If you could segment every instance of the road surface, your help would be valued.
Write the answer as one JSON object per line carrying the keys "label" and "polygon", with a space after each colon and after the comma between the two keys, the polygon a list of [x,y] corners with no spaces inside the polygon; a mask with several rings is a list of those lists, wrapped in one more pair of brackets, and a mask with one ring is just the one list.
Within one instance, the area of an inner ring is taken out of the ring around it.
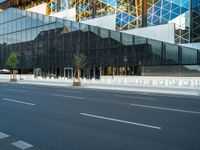
{"label": "road surface", "polygon": [[130,92],[111,91],[66,87],[53,87],[34,85],[4,83],[0,83],[0,150],[65,150],[200,150],[200,97],[192,96],[186,96],[162,94],[157,94]]}

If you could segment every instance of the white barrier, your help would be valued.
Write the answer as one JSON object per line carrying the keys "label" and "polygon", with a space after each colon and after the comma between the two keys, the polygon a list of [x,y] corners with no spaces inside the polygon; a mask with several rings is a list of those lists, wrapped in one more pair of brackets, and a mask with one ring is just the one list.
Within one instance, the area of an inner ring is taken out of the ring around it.
{"label": "white barrier", "polygon": [[[17,80],[33,80],[34,79],[34,75],[30,74],[32,75],[28,75],[22,74],[20,75],[16,75]],[[9,80],[11,76],[10,74],[0,74],[0,80]]]}
{"label": "white barrier", "polygon": [[114,84],[134,85],[141,86],[148,86],[165,87],[175,87],[192,88],[200,88],[200,77],[166,77],[148,76],[101,76],[101,82],[105,83]]}
{"label": "white barrier", "polygon": [[[191,88],[199,89],[200,91],[200,77],[167,77],[149,76],[101,76],[101,80],[97,80],[93,78],[92,80],[90,79],[83,78],[82,81],[83,83],[90,84],[98,84],[117,85],[141,86],[156,87],[164,87]],[[46,81],[64,82],[73,82],[73,79],[69,79],[61,77],[59,78],[41,78],[43,77],[34,78],[34,75],[16,75],[18,80],[33,80]],[[0,80],[8,80],[10,79],[10,75],[0,74]]]}

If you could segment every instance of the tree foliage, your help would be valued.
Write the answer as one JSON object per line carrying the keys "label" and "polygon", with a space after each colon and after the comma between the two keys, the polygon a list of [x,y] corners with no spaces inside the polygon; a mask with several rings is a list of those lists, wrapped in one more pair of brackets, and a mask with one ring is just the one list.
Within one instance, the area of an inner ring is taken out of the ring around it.
{"label": "tree foliage", "polygon": [[75,51],[77,52],[75,53],[73,58],[73,62],[76,68],[77,67],[78,68],[82,68],[86,63],[86,57],[84,53],[79,51]]}
{"label": "tree foliage", "polygon": [[6,62],[7,65],[14,69],[16,67],[19,62],[19,61],[15,52],[12,52],[8,58]]}

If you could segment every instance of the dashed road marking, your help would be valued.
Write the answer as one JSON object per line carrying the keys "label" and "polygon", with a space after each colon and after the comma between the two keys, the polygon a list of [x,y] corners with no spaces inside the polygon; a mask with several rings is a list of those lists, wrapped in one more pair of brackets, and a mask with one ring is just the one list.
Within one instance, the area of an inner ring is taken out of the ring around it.
{"label": "dashed road marking", "polygon": [[25,150],[30,148],[34,146],[26,142],[19,140],[21,141],[17,141],[11,144],[17,147],[22,150]]}
{"label": "dashed road marking", "polygon": [[131,104],[132,106],[139,107],[148,108],[153,109],[164,110],[178,112],[187,113],[196,114],[200,115],[200,112],[196,111],[192,111],[180,109],[169,108],[161,107],[152,106],[146,105],[135,104]]}
{"label": "dashed road marking", "polygon": [[67,95],[53,94],[51,95],[61,97],[67,98],[78,99],[85,99],[87,98],[81,97],[71,96]]}
{"label": "dashed road marking", "polygon": [[7,89],[5,90],[9,91],[22,92],[24,93],[28,91],[23,90],[11,89]]}
{"label": "dashed road marking", "polygon": [[4,139],[5,138],[10,137],[10,136],[2,132],[0,132],[0,139]]}
{"label": "dashed road marking", "polygon": [[79,90],[80,91],[75,91],[67,89],[65,90],[56,90],[60,92],[75,93],[83,93],[83,92]]}
{"label": "dashed road marking", "polygon": [[133,95],[133,96],[119,95],[114,95],[115,97],[128,98],[136,99],[149,100],[154,100],[155,102],[156,98],[151,98],[141,97],[137,97]]}
{"label": "dashed road marking", "polygon": [[85,113],[81,113],[79,114],[84,116],[96,118],[106,120],[117,122],[128,124],[139,126],[146,127],[147,128],[151,128],[161,130],[162,128],[161,127],[149,125],[140,123],[133,122],[122,120],[117,119],[113,118],[109,118],[107,117],[94,115]]}
{"label": "dashed road marking", "polygon": [[35,104],[27,102],[17,100],[6,98],[2,98],[2,100],[7,101],[18,103],[28,105],[34,106]]}

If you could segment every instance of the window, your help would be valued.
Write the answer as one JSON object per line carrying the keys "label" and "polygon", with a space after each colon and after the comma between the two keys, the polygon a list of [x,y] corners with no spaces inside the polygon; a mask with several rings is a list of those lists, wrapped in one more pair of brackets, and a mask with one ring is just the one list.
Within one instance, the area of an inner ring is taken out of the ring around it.
{"label": "window", "polygon": [[78,31],[79,29],[79,23],[75,22],[72,22],[72,31]]}
{"label": "window", "polygon": [[128,34],[124,33],[122,33],[122,44],[125,45],[132,45],[133,43],[133,35]]}
{"label": "window", "polygon": [[182,47],[182,64],[188,64],[192,65],[193,64],[197,64],[197,50],[191,49],[192,48]]}
{"label": "window", "polygon": [[165,63],[170,65],[171,64],[178,64],[178,46],[176,45],[170,44],[166,44],[165,47],[166,58],[165,59]]}
{"label": "window", "polygon": [[[148,40],[149,48],[149,53],[153,55],[151,55],[152,57],[152,58],[151,63],[155,65],[157,65],[161,64],[162,52],[162,42],[157,41],[153,40],[148,39],[150,40]],[[147,58],[150,59],[151,59],[151,58]]]}

